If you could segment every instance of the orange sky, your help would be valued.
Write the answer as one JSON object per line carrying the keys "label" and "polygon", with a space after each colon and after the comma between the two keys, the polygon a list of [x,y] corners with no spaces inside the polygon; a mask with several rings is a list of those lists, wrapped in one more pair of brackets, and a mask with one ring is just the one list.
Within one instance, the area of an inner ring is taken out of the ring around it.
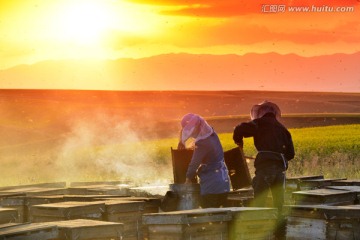
{"label": "orange sky", "polygon": [[[360,51],[360,1],[356,0],[260,0],[191,0],[187,1],[165,0],[152,1],[147,0],[0,0],[0,71],[20,64],[32,64],[43,60],[77,59],[94,59],[141,58],[165,53],[224,54],[268,53],[273,52],[283,54],[294,53],[301,56],[314,56],[338,53],[354,53]],[[316,5],[318,12],[313,12]]]}

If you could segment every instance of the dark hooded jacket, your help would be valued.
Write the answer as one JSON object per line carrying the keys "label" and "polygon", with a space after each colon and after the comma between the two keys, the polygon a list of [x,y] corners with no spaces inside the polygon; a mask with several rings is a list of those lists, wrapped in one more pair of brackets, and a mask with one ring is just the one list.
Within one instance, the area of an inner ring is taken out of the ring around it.
{"label": "dark hooded jacket", "polygon": [[266,113],[263,117],[244,123],[237,125],[234,130],[233,139],[238,145],[242,147],[244,137],[253,137],[255,146],[258,152],[254,163],[256,170],[257,170],[271,166],[277,166],[281,169],[286,170],[288,161],[294,158],[295,153],[291,135],[289,131],[278,121],[273,113]]}

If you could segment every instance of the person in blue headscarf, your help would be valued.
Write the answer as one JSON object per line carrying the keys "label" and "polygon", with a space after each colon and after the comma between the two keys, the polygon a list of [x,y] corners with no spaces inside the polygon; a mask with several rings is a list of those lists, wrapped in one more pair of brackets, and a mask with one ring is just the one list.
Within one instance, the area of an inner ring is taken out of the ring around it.
{"label": "person in blue headscarf", "polygon": [[181,123],[182,129],[178,148],[181,149],[185,148],[185,144],[188,139],[193,138],[195,141],[194,152],[190,163],[187,170],[185,183],[191,183],[191,180],[197,175],[200,181],[200,205],[202,208],[219,207],[223,207],[226,205],[228,192],[230,191],[230,179],[228,174],[228,170],[225,164],[223,149],[217,134],[209,124],[200,116],[196,114],[189,113],[183,117]]}

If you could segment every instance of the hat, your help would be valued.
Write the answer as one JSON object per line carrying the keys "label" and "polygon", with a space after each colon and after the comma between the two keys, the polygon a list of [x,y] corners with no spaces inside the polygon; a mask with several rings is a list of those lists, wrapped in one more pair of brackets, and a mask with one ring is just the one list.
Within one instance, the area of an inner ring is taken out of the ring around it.
{"label": "hat", "polygon": [[265,100],[265,101],[259,104],[253,106],[250,112],[250,115],[252,120],[257,119],[262,117],[266,114],[269,113],[273,113],[278,120],[281,116],[281,112],[279,107],[276,104]]}

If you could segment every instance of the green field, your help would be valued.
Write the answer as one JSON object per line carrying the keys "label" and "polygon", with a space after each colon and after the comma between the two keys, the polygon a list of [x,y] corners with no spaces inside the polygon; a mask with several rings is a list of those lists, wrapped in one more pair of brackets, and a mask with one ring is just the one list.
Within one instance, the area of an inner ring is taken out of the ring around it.
{"label": "green field", "polygon": [[[146,184],[167,184],[172,183],[173,175],[171,161],[171,153],[170,148],[176,148],[178,139],[174,138],[144,141],[139,141],[136,136],[128,136],[119,143],[93,145],[89,143],[81,144],[77,138],[60,149],[49,151],[44,150],[30,155],[23,155],[15,152],[12,156],[2,160],[2,176],[0,183],[3,186],[21,184],[29,184],[43,182],[66,181],[64,182],[82,181],[129,180],[139,185]],[[360,124],[350,125],[331,126],[308,128],[290,129],[295,147],[296,157],[289,164],[288,176],[322,175],[326,178],[337,178],[360,179]],[[232,142],[232,133],[223,133],[219,135],[225,151],[237,146]],[[244,140],[244,151],[246,156],[255,156],[256,154],[251,138]],[[250,171],[253,175],[253,160],[249,159],[248,163]]]}

